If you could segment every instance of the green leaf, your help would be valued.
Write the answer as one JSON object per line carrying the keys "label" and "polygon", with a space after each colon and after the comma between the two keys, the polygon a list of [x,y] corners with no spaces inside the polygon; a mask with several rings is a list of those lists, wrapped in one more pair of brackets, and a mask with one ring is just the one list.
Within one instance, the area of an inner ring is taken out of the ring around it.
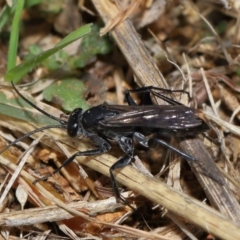
{"label": "green leaf", "polygon": [[16,67],[12,69],[6,73],[5,78],[8,81],[12,81],[16,83],[25,75],[29,72],[40,63],[47,58],[73,42],[91,32],[91,25],[93,24],[88,24],[71,33],[67,36],[61,41],[53,48],[39,54],[40,55],[34,56],[32,57],[22,63]]}
{"label": "green leaf", "polygon": [[107,35],[102,37],[99,34],[100,29],[100,25],[98,24],[93,24],[91,33],[87,36],[83,38],[81,45],[81,48],[85,53],[88,52],[93,55],[100,54],[105,54],[109,53],[112,49],[112,43]]}
{"label": "green leaf", "polygon": [[103,55],[108,53],[112,50],[113,46],[113,45],[108,36],[106,36],[100,37],[99,32],[100,28],[99,24],[93,24],[91,33],[89,34],[83,38],[79,52],[75,56],[71,56],[68,61],[67,64],[69,68],[69,69],[78,68],[83,68],[93,60],[94,60],[96,55],[99,54]]}
{"label": "green leaf", "polygon": [[64,110],[70,112],[74,109],[77,108],[81,108],[84,110],[88,109],[89,107],[85,100],[84,96],[86,91],[85,87],[83,82],[77,79],[71,78],[67,79],[65,79],[54,83],[46,89],[43,92],[44,99],[48,101],[52,101],[56,102],[61,105]]}

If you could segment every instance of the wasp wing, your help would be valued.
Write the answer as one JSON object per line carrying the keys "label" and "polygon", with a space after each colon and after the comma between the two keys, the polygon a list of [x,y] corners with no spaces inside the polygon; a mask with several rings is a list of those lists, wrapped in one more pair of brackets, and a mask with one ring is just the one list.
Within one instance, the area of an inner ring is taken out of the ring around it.
{"label": "wasp wing", "polygon": [[136,127],[153,128],[175,130],[194,128],[203,126],[204,121],[196,115],[197,110],[181,105],[147,105],[141,106],[135,105],[133,106],[111,105],[105,107],[109,110],[119,113],[115,115],[102,120],[101,123],[106,127],[114,128],[131,127]]}

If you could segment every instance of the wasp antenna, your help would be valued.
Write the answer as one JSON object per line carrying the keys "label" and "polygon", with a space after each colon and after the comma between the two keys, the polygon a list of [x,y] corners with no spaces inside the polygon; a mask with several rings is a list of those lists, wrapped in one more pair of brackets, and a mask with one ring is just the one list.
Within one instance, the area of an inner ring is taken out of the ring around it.
{"label": "wasp antenna", "polygon": [[5,151],[10,148],[10,147],[14,145],[23,139],[27,137],[28,137],[33,134],[47,129],[54,128],[59,128],[66,129],[66,125],[48,125],[50,126],[45,126],[41,128],[36,129],[24,135],[12,142],[0,151],[0,155]]}
{"label": "wasp antenna", "polygon": [[11,82],[12,86],[19,96],[26,102],[31,106],[46,116],[52,119],[57,121],[62,124],[66,124],[66,122],[62,120],[61,119],[54,116],[46,112],[34,104],[25,97],[18,91],[13,82]]}

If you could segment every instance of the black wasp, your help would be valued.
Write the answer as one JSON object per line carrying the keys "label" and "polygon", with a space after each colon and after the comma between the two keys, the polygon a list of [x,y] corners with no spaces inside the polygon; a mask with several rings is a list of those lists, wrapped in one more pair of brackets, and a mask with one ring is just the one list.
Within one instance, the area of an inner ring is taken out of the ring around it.
{"label": "black wasp", "polygon": [[[62,166],[56,169],[54,173],[58,172],[62,167],[73,161],[76,156],[88,156],[102,154],[108,152],[111,148],[110,140],[116,141],[125,155],[110,167],[110,176],[113,188],[117,198],[129,205],[120,195],[113,172],[116,169],[124,167],[130,163],[134,153],[134,147],[133,140],[143,146],[148,148],[152,141],[162,145],[168,148],[189,160],[195,160],[193,157],[175,148],[159,138],[162,135],[184,137],[193,136],[208,129],[207,124],[200,118],[196,114],[197,110],[186,106],[162,94],[164,92],[184,92],[180,90],[172,91],[150,86],[132,90],[126,92],[126,99],[129,105],[99,105],[84,111],[80,108],[74,109],[69,116],[67,121],[56,117],[44,111],[25,98],[16,88],[12,82],[13,87],[20,97],[33,107],[43,114],[59,122],[60,125],[45,126],[32,131],[13,142],[0,152],[1,153],[22,139],[42,130],[52,128],[59,128],[66,129],[69,136],[75,138],[82,136],[90,139],[97,148],[82,152],[77,152],[65,161]],[[137,105],[130,95],[131,92],[144,93],[158,97],[172,105]],[[44,181],[47,177],[40,179]],[[150,139],[146,138],[151,135]]]}

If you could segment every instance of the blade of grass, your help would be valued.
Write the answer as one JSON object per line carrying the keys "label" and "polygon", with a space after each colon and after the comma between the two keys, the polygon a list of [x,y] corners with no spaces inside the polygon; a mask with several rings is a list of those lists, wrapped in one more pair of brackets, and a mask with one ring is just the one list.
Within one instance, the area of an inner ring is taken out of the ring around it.
{"label": "blade of grass", "polygon": [[7,69],[8,71],[14,67],[15,67],[16,63],[16,59],[18,44],[19,37],[20,21],[21,16],[25,1],[23,0],[18,0],[16,4],[16,9],[11,29],[10,41],[9,45],[8,58]]}
{"label": "blade of grass", "polygon": [[24,62],[15,67],[6,73],[4,77],[6,81],[12,81],[16,84],[20,79],[30,71],[37,65],[47,58],[68,45],[80,38],[91,32],[91,25],[93,24],[88,24],[76,30],[68,35],[53,48],[41,53],[38,55],[30,58]]}

